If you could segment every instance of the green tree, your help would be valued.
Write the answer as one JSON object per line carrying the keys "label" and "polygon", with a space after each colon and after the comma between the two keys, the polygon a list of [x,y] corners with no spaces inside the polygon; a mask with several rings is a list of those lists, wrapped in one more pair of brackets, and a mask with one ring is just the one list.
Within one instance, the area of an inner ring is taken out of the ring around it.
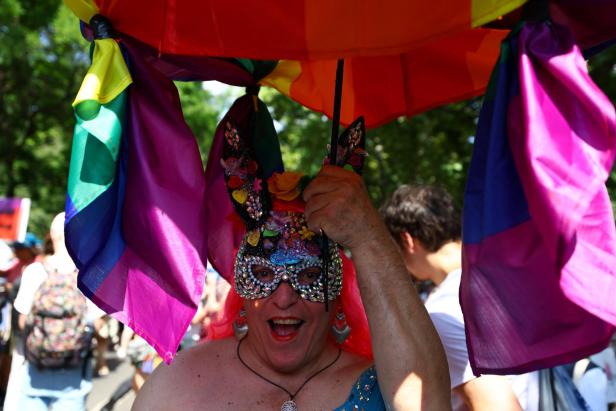
{"label": "green tree", "polygon": [[46,233],[52,216],[63,209],[64,204],[73,121],[71,102],[79,86],[88,64],[87,43],[81,39],[78,22],[59,0],[4,0],[0,5],[0,86],[0,196],[30,197],[33,204],[29,229],[40,235]]}
{"label": "green tree", "polygon": [[[365,164],[364,176],[367,187],[375,204],[379,204],[396,188],[401,184],[411,182],[436,184],[441,185],[454,194],[457,199],[461,202],[466,170],[470,161],[473,137],[480,103],[477,99],[467,102],[453,104],[415,116],[411,119],[400,118],[391,122],[384,126],[368,131],[366,143],[369,155]],[[261,92],[273,115],[281,125],[279,135],[286,168],[302,170],[309,173],[316,173],[322,164],[331,131],[331,121],[321,114],[312,112],[284,96],[274,92]]]}
{"label": "green tree", "polygon": [[[616,45],[612,46],[602,51],[590,59],[589,64],[589,72],[597,84],[606,94],[615,105],[616,103]],[[607,182],[607,187],[610,195],[615,215],[616,213],[616,168],[613,168],[612,172]]]}
{"label": "green tree", "polygon": [[206,165],[208,155],[213,139],[217,123],[232,103],[235,97],[240,95],[238,90],[229,86],[222,92],[216,95],[209,91],[203,85],[207,83],[195,82],[176,82],[181,101],[182,108],[185,120],[193,132],[199,145],[202,161]]}

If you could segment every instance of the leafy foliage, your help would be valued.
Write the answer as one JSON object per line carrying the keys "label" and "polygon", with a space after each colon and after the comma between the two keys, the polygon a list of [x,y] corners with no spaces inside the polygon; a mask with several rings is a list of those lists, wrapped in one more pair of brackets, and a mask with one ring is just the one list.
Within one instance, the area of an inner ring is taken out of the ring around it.
{"label": "leafy foliage", "polygon": [[[449,190],[461,202],[466,170],[470,161],[475,124],[480,106],[478,99],[469,102],[453,104],[416,116],[411,119],[401,118],[382,127],[368,131],[366,142],[369,155],[366,162],[364,176],[368,189],[375,204],[379,204],[402,183],[426,183],[440,185]],[[309,111],[286,97],[277,93],[271,92],[263,96],[274,116],[281,124],[280,139],[286,167],[290,169],[298,169],[311,173],[317,172],[326,154],[326,149],[331,131],[331,122],[323,115]]]}
{"label": "leafy foliage", "polygon": [[0,92],[0,195],[31,197],[33,202],[30,229],[40,234],[46,232],[53,215],[63,209],[64,203],[73,121],[71,103],[88,64],[87,43],[80,41],[79,26],[70,12],[60,6],[60,1],[4,0],[0,7]]}
{"label": "leafy foliage", "polygon": [[193,132],[201,149],[201,154],[204,164],[212,142],[219,114],[219,112],[216,108],[217,106],[211,102],[213,98],[212,94],[202,88],[202,84],[197,82],[177,82],[176,85],[179,93],[185,120]]}

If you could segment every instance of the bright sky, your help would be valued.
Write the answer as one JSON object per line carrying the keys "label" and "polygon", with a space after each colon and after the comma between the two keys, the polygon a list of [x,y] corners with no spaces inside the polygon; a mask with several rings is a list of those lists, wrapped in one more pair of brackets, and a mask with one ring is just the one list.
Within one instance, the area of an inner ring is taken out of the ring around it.
{"label": "bright sky", "polygon": [[[241,96],[244,92],[244,88],[231,86],[217,81],[206,81],[202,83],[202,88],[208,91],[215,96],[221,96],[228,97],[227,105],[230,106],[235,99]],[[283,128],[281,123],[274,119],[274,126],[277,132],[280,132]],[[228,109],[226,106],[222,113],[224,115]]]}
{"label": "bright sky", "polygon": [[206,81],[202,83],[203,89],[208,91],[216,96],[227,93],[227,92],[238,88],[216,81]]}

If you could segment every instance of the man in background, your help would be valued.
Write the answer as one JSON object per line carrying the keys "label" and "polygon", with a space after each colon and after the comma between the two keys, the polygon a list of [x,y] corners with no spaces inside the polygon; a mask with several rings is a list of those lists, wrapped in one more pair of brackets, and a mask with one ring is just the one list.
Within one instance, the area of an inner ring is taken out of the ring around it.
{"label": "man in background", "polygon": [[538,404],[538,382],[536,373],[508,377],[488,375],[477,377],[473,375],[469,362],[464,325],[464,320],[459,301],[459,291],[461,276],[461,229],[460,216],[451,196],[443,190],[429,186],[401,186],[381,208],[381,213],[388,229],[399,246],[408,271],[417,282],[431,281],[435,286],[426,298],[425,305],[445,348],[449,367],[452,393],[452,406],[454,411],[467,410],[515,410],[536,411]]}

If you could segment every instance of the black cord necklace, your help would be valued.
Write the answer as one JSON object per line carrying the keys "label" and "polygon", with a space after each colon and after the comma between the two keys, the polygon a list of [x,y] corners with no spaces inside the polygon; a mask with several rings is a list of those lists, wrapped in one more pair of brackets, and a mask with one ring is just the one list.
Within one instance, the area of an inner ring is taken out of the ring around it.
{"label": "black cord necklace", "polygon": [[241,357],[240,353],[240,349],[241,345],[244,340],[244,338],[238,342],[236,351],[239,361],[249,370],[260,378],[272,385],[277,387],[284,391],[289,395],[289,399],[283,403],[281,407],[281,411],[297,411],[298,409],[297,405],[294,400],[294,399],[301,390],[308,382],[319,374],[327,369],[333,365],[337,362],[341,355],[341,349],[339,348],[336,358],[331,362],[324,367],[314,373],[304,381],[298,389],[293,393],[292,393],[285,388],[278,384],[270,380],[264,376],[260,374],[248,365]]}

